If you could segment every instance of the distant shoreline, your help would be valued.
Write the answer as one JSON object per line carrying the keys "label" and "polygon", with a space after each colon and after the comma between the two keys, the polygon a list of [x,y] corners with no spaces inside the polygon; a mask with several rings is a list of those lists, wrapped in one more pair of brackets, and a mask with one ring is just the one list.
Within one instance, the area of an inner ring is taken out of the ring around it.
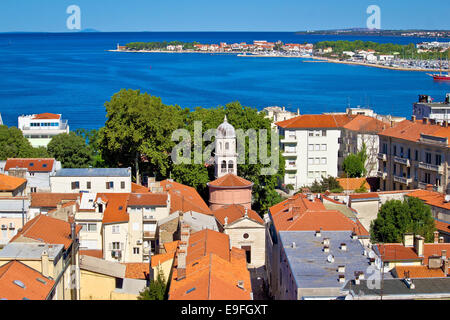
{"label": "distant shoreline", "polygon": [[234,52],[207,52],[188,50],[179,51],[159,50],[141,50],[137,51],[127,50],[119,50],[116,49],[112,50],[105,50],[111,52],[138,53],[196,53],[216,55],[226,54],[229,55],[235,55],[239,57],[255,57],[259,58],[263,57],[272,58],[292,58],[309,59],[313,59],[317,61],[304,61],[307,62],[321,62],[343,64],[351,65],[355,65],[379,68],[400,71],[430,72],[439,72],[442,70],[436,69],[429,69],[411,68],[393,67],[366,63],[360,62],[346,61],[342,61],[334,59],[312,56],[307,57],[299,56],[277,55],[250,54],[245,54]]}

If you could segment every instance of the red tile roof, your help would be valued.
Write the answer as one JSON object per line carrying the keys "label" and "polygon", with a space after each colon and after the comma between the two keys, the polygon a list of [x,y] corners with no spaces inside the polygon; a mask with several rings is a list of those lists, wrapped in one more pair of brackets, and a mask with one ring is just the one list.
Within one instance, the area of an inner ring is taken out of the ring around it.
{"label": "red tile roof", "polygon": [[[21,238],[27,238],[49,244],[63,244],[66,250],[72,243],[71,234],[71,227],[70,223],[64,221],[40,214],[33,219],[27,222],[24,226],[11,240],[11,242],[21,242]],[[80,226],[76,226],[77,235],[82,227]]]}
{"label": "red tile roof", "polygon": [[450,233],[450,224],[442,221],[436,220],[435,221],[435,226],[438,231],[445,233]]}
{"label": "red tile roof", "polygon": [[433,255],[441,255],[443,249],[450,253],[450,243],[424,243],[424,250],[423,257],[419,257],[415,251],[414,247],[406,247],[401,243],[390,243],[388,244],[376,244],[377,248],[381,255],[384,261],[412,260],[416,260],[417,261],[422,260],[424,265],[428,265],[428,258]]}
{"label": "red tile roof", "polygon": [[207,184],[208,186],[219,187],[249,187],[253,185],[253,183],[252,182],[240,177],[230,173],[227,174]]}
{"label": "red tile roof", "polygon": [[104,201],[107,202],[105,210],[104,209],[102,224],[111,224],[127,222],[129,221],[129,215],[127,212],[127,204],[130,194],[128,193],[97,193],[97,199],[100,198]]}
{"label": "red tile roof", "polygon": [[362,115],[358,115],[343,126],[345,128],[349,130],[368,133],[378,133],[385,129],[385,128],[389,125],[373,117]]}
{"label": "red tile roof", "polygon": [[364,183],[366,190],[370,191],[370,186],[366,179],[367,178],[337,178],[336,180],[338,181],[341,187],[345,190],[353,191],[354,190],[359,189]]}
{"label": "red tile roof", "polygon": [[445,209],[450,210],[450,202],[445,202],[445,195],[441,193],[433,191],[425,190],[415,190],[406,195],[409,196],[419,198],[427,204],[431,206],[439,207]]}
{"label": "red tile roof", "polygon": [[149,274],[149,270],[150,266],[148,262],[146,263],[125,263],[126,267],[125,278],[134,279],[143,279],[143,280],[147,279],[147,278]]}
{"label": "red tile roof", "polygon": [[46,113],[42,113],[40,114],[34,115],[33,119],[60,119],[61,117],[61,115],[59,114]]}
{"label": "red tile roof", "polygon": [[352,120],[356,116],[350,116],[346,114],[340,114],[336,115],[332,114],[310,114],[308,115],[301,115],[287,120],[281,121],[276,123],[276,125],[282,128],[296,129],[307,128],[340,128]]}
{"label": "red tile roof", "polygon": [[[225,223],[225,217],[227,217],[227,221],[228,225],[229,225],[245,216],[245,208],[241,205],[232,204],[234,205],[228,205],[221,208],[217,210],[213,211],[213,213],[216,218],[221,224],[223,226]],[[250,209],[251,210],[247,210],[248,218],[264,226],[264,221],[255,211]]]}
{"label": "red tile roof", "polygon": [[128,200],[128,205],[131,206],[166,206],[168,197],[167,193],[131,193]]}
{"label": "red tile roof", "polygon": [[160,182],[160,185],[164,190],[169,192],[171,204],[170,213],[179,211],[183,212],[192,211],[209,215],[213,215],[211,211],[205,202],[195,189],[191,187],[173,181],[165,180]]}
{"label": "red tile roof", "polygon": [[161,264],[169,260],[174,259],[175,255],[178,246],[179,240],[168,243],[164,243],[164,247],[167,253],[163,253],[151,256],[151,267],[153,268],[160,264]]}
{"label": "red tile roof", "polygon": [[387,128],[378,134],[382,136],[387,136],[410,141],[419,141],[421,133],[434,136],[448,138],[450,141],[450,127],[446,128],[436,124],[425,124],[421,121],[417,121],[413,122],[408,120],[404,120],[392,128]]}
{"label": "red tile roof", "polygon": [[100,248],[99,250],[90,249],[88,250],[79,250],[79,254],[81,255],[85,255],[101,259],[103,259],[103,252]]}
{"label": "red tile roof", "polygon": [[27,180],[22,178],[0,174],[0,191],[4,191],[4,192],[8,191],[10,192],[14,191],[19,188],[25,184],[26,184]]}
{"label": "red tile roof", "polygon": [[379,198],[379,197],[378,193],[374,193],[375,192],[371,193],[363,193],[353,194],[349,195],[350,199],[360,199]]}
{"label": "red tile roof", "polygon": [[0,267],[0,299],[15,300],[21,300],[25,299],[34,300],[43,300],[47,299],[54,286],[55,281],[43,276],[42,274],[19,261],[13,260]]}
{"label": "red tile roof", "polygon": [[131,184],[132,192],[135,193],[143,193],[150,192],[150,191],[147,187],[143,186],[137,184],[132,182]]}
{"label": "red tile roof", "polygon": [[[229,244],[229,236],[212,230],[207,229],[191,234],[189,238],[186,261],[186,275],[184,279],[177,279],[178,273],[176,266],[173,268],[172,277],[169,290],[169,300],[247,300],[251,299],[251,285],[250,274],[247,268],[245,253],[242,249],[232,248],[230,251]],[[243,281],[243,289],[238,287],[238,281]]]}
{"label": "red tile roof", "polygon": [[14,168],[26,168],[30,172],[51,172],[53,168],[55,159],[53,158],[8,158],[6,162],[4,170],[7,171]]}
{"label": "red tile roof", "polygon": [[412,278],[426,278],[445,277],[445,275],[442,269],[441,268],[435,269],[431,269],[426,266],[396,266],[395,269],[398,278],[403,278],[405,273],[405,272],[409,272],[409,277]]}
{"label": "red tile roof", "polygon": [[[354,221],[339,211],[335,210],[327,210],[319,198],[314,197],[313,201],[308,200],[306,196],[302,194],[298,194],[274,206],[269,209],[273,223],[277,231],[306,231],[308,230],[315,231],[321,228],[325,231],[342,231],[346,230],[353,231],[360,236],[369,236],[368,232],[358,220]],[[289,210],[290,205],[293,208]]]}
{"label": "red tile roof", "polygon": [[72,201],[77,199],[81,195],[78,193],[31,193],[31,202],[30,207],[35,208],[56,208],[58,204],[64,201]]}

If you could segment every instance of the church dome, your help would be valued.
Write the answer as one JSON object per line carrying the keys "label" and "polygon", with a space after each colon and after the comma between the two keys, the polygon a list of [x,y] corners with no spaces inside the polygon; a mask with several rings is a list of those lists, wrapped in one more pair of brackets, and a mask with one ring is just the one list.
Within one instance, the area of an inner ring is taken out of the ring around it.
{"label": "church dome", "polygon": [[224,121],[217,129],[217,138],[234,138],[236,137],[235,130],[233,126],[227,122],[227,118],[225,115]]}

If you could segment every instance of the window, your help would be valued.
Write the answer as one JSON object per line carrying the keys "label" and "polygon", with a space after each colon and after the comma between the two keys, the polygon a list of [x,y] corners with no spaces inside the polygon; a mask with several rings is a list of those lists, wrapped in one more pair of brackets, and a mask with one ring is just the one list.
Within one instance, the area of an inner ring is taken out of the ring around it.
{"label": "window", "polygon": [[395,157],[397,154],[397,148],[395,144],[393,147],[393,153]]}
{"label": "window", "polygon": [[37,192],[37,188],[35,187],[31,187],[30,189],[31,193],[36,193]]}
{"label": "window", "polygon": [[320,164],[320,158],[315,158],[314,164]]}
{"label": "window", "polygon": [[326,130],[322,130],[322,136],[327,136],[327,131]]}
{"label": "window", "polygon": [[120,247],[120,242],[112,242],[112,250],[118,250],[122,249]]}
{"label": "window", "polygon": [[327,149],[327,145],[326,144],[322,144],[321,146],[321,150],[324,151],[328,150]]}
{"label": "window", "polygon": [[315,136],[318,137],[322,134],[321,133],[320,131],[315,131]]}
{"label": "window", "polygon": [[229,142],[226,142],[225,145],[225,150],[229,150]]}
{"label": "window", "polygon": [[321,164],[323,165],[327,163],[327,158],[321,158]]}
{"label": "window", "polygon": [[90,223],[86,226],[88,226],[88,231],[91,232],[96,232],[97,230],[97,224],[95,223]]}
{"label": "window", "polygon": [[134,247],[133,250],[133,254],[139,254],[140,250],[140,248],[138,247]]}
{"label": "window", "polygon": [[431,176],[430,173],[425,173],[425,176],[424,174],[425,181],[424,181],[425,183],[430,184],[431,180]]}
{"label": "window", "polygon": [[410,159],[411,159],[411,150],[412,149],[408,148],[407,153],[407,158]]}
{"label": "window", "polygon": [[244,239],[248,239],[249,238],[249,234],[248,233],[244,233],[243,236]]}
{"label": "window", "polygon": [[397,169],[396,171],[397,166],[395,163],[393,166],[393,174],[396,175]]}
{"label": "window", "polygon": [[82,227],[81,231],[86,231],[86,223],[81,223],[78,225]]}
{"label": "window", "polygon": [[125,181],[121,181],[121,189],[125,189]]}
{"label": "window", "polygon": [[314,165],[314,158],[308,158],[308,164],[312,165],[313,163]]}
{"label": "window", "polygon": [[89,181],[87,181],[86,186],[87,189],[91,189],[91,182]]}
{"label": "window", "polygon": [[112,228],[112,233],[120,233],[120,226],[118,225],[113,225]]}
{"label": "window", "polygon": [[114,187],[114,182],[112,181],[108,181],[110,182],[106,182],[106,189],[113,189]]}
{"label": "window", "polygon": [[321,174],[321,176],[327,177],[327,172],[326,171],[322,171]]}
{"label": "window", "polygon": [[79,181],[75,181],[71,183],[71,186],[72,190],[77,189],[81,188],[80,187],[80,185]]}
{"label": "window", "polygon": [[312,171],[308,171],[308,178],[313,178],[314,176],[314,172]]}
{"label": "window", "polygon": [[315,151],[320,151],[320,146],[321,145],[317,144],[315,146]]}
{"label": "window", "polygon": [[419,155],[418,150],[415,150],[415,161],[419,161]]}
{"label": "window", "polygon": [[115,278],[115,285],[116,289],[122,289],[123,287],[123,279],[121,278]]}
{"label": "window", "polygon": [[227,165],[225,159],[223,162],[222,160],[221,167],[221,171],[222,173],[226,172],[226,167]]}
{"label": "window", "polygon": [[99,213],[103,213],[103,204],[98,204],[98,209]]}
{"label": "window", "polygon": [[442,158],[440,154],[436,154],[435,157],[435,165],[439,165],[437,166],[441,165],[442,159]]}
{"label": "window", "polygon": [[309,131],[308,133],[309,137],[313,137],[314,135],[314,131]]}
{"label": "window", "polygon": [[427,152],[425,154],[426,162],[427,164],[431,164],[432,160],[431,162],[432,155],[431,157],[431,153]]}
{"label": "window", "polygon": [[314,145],[313,144],[309,144],[308,146],[308,150],[310,151],[314,151]]}

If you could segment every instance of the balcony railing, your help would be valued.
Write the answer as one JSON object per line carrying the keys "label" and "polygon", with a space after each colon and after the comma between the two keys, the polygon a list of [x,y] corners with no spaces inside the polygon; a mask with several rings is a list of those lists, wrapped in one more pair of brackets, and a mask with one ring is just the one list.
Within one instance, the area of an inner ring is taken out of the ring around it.
{"label": "balcony railing", "polygon": [[282,140],[281,138],[281,143],[294,143],[298,142],[296,140],[296,136],[288,136],[284,137]]}
{"label": "balcony railing", "polygon": [[397,156],[394,157],[394,162],[404,165],[408,167],[410,167],[410,160],[406,158],[402,158]]}
{"label": "balcony railing", "polygon": [[295,165],[286,165],[285,170],[288,171],[297,171],[297,166]]}
{"label": "balcony railing", "polygon": [[422,162],[419,162],[418,167],[421,169],[423,169],[436,172],[443,175],[444,169],[442,165],[435,165]]}
{"label": "balcony railing", "polygon": [[393,178],[394,181],[400,183],[408,185],[411,183],[412,183],[412,178],[409,178],[397,176],[394,175]]}
{"label": "balcony railing", "polygon": [[296,157],[297,155],[297,153],[296,149],[287,149],[281,154],[285,157]]}
{"label": "balcony railing", "polygon": [[378,153],[377,156],[378,159],[383,161],[387,161],[387,155],[384,153]]}

